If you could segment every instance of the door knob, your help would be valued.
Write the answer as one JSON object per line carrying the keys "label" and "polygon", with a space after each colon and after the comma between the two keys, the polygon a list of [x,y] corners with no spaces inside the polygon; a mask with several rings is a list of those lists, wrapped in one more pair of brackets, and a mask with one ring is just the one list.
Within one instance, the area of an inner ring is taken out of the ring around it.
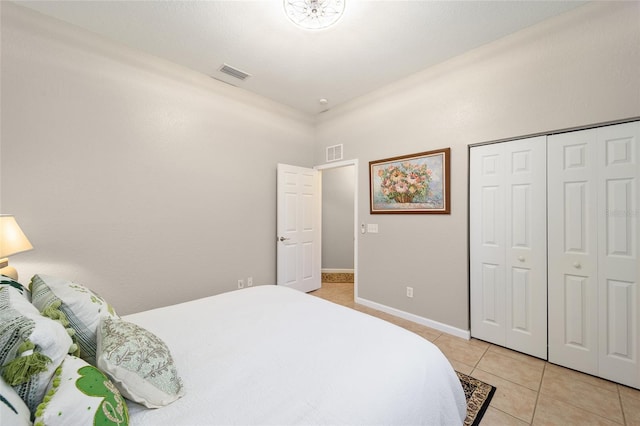
{"label": "door knob", "polygon": [[288,240],[290,240],[290,238],[281,237],[280,236],[277,240],[281,242]]}
{"label": "door knob", "polygon": [[523,256],[519,256],[518,259],[520,262],[524,262],[525,261],[525,257]]}
{"label": "door knob", "polygon": [[575,268],[580,269],[581,267],[581,263],[579,262],[575,262],[573,265]]}

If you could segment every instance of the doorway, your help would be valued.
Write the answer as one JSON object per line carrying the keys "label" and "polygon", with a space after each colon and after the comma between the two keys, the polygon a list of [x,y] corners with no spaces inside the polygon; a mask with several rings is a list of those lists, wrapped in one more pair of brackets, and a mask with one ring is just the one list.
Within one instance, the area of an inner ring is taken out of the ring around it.
{"label": "doorway", "polygon": [[322,192],[322,212],[323,216],[322,227],[322,271],[329,271],[339,273],[353,273],[353,285],[354,301],[358,296],[358,238],[357,234],[358,230],[358,160],[348,160],[313,167],[321,172]]}

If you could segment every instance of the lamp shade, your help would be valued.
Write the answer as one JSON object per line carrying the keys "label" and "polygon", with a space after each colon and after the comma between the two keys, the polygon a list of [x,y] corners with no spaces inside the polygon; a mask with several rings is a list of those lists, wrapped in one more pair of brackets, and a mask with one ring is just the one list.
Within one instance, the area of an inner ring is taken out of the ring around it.
{"label": "lamp shade", "polygon": [[0,215],[0,259],[22,252],[33,249],[33,247],[25,235],[20,228],[13,215]]}

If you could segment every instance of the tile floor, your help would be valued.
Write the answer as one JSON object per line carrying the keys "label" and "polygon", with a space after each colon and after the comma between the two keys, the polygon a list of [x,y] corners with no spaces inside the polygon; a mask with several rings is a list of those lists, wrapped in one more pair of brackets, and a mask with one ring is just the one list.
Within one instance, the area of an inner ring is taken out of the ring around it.
{"label": "tile floor", "polygon": [[501,425],[640,425],[640,391],[548,363],[542,360],[474,339],[467,341],[410,321],[354,303],[353,283],[324,283],[322,288],[311,294],[378,317],[419,334],[439,347],[456,370],[496,386],[497,390],[488,409],[481,422],[482,426]]}

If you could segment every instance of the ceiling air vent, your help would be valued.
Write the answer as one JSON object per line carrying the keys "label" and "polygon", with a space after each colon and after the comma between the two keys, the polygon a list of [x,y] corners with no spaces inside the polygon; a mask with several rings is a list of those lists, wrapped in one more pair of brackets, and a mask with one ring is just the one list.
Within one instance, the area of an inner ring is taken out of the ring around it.
{"label": "ceiling air vent", "polygon": [[341,160],[343,159],[343,144],[341,144],[332,146],[326,148],[326,161],[329,162]]}
{"label": "ceiling air vent", "polygon": [[221,72],[226,74],[243,81],[250,77],[251,75],[227,64],[223,64],[219,70]]}

